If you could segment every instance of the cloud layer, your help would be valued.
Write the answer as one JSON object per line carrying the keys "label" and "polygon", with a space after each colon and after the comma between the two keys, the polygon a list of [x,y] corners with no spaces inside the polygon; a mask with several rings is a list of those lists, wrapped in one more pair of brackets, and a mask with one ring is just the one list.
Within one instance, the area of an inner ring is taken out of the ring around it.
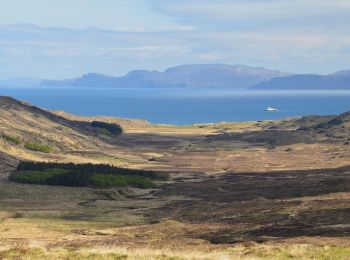
{"label": "cloud layer", "polygon": [[[19,76],[26,76],[52,78],[66,78],[90,72],[98,72],[116,75],[121,75],[132,69],[164,69],[170,66],[188,63],[219,63],[242,64],[267,67],[293,72],[310,72],[327,73],[342,69],[350,68],[350,2],[343,0],[210,0],[132,0],[127,2],[118,0],[62,0],[58,6],[47,4],[55,1],[32,0],[28,12],[15,10],[12,3],[20,0],[0,0],[7,14],[0,12],[0,23],[12,22],[17,23],[22,22],[39,24],[41,27],[23,24],[0,26],[0,78]],[[58,10],[55,17],[52,13],[54,7]],[[88,28],[94,26],[108,29]],[[69,9],[64,16],[64,7]],[[80,14],[78,7],[83,8]],[[18,17],[24,12],[22,18]],[[35,10],[39,15],[35,16]],[[50,13],[53,18],[49,19]],[[68,28],[63,29],[56,26]]]}

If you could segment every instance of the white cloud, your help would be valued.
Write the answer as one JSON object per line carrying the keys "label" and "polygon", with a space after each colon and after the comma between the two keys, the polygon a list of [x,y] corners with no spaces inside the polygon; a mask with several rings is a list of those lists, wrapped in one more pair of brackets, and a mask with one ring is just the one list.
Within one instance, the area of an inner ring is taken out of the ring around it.
{"label": "white cloud", "polygon": [[253,19],[257,17],[279,17],[298,17],[306,14],[310,15],[321,14],[326,14],[340,12],[342,13],[345,9],[350,10],[350,2],[346,0],[274,0],[263,0],[259,1],[245,0],[220,0],[216,1],[202,0],[183,0],[171,1],[149,0],[154,9],[176,15],[187,14],[194,14],[206,16],[212,16],[221,19],[233,19],[253,15],[249,18]]}
{"label": "white cloud", "polygon": [[338,26],[345,22],[350,23],[350,1],[346,0],[262,0],[220,0],[216,1],[202,0],[183,0],[171,1],[149,0],[152,7],[156,10],[172,17],[177,21],[186,24],[195,25],[203,29],[220,28],[226,30],[230,30],[249,29],[254,30],[277,28],[282,28],[286,30],[297,27],[302,28],[324,29],[330,26]]}
{"label": "white cloud", "polygon": [[[133,0],[127,3],[120,0],[103,0],[103,3],[110,2],[111,6],[107,16],[110,17],[117,3],[122,4],[123,16],[112,26],[115,30],[103,30],[95,28],[83,29],[43,28],[30,25],[0,26],[0,77],[19,76],[54,77],[70,77],[89,72],[100,72],[116,75],[121,75],[133,69],[164,69],[170,66],[188,63],[237,63],[279,69],[294,72],[329,72],[350,68],[350,0],[191,0]],[[106,7],[101,7],[102,0],[65,0],[60,3],[74,2],[74,6],[90,3],[90,10],[93,5],[99,6],[98,13],[102,14]],[[96,26],[111,23],[108,19],[99,20],[99,16],[91,16],[91,25]],[[147,10],[145,3],[151,4],[153,12],[145,13],[136,8],[136,13],[132,13],[137,3],[142,3],[142,10]],[[59,23],[66,16],[56,17],[52,21],[62,26],[71,23],[72,11],[65,22]],[[132,17],[138,17],[136,22],[130,22],[129,12]],[[85,24],[86,20],[80,18],[76,25]],[[85,18],[95,13],[85,11]],[[45,0],[32,0],[37,3]]]}

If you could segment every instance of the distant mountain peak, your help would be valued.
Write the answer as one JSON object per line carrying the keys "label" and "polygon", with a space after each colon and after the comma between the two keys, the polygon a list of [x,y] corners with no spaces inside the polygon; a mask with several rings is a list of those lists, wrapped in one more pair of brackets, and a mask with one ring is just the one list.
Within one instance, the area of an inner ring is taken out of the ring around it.
{"label": "distant mountain peak", "polygon": [[[270,70],[260,67],[251,67],[243,65],[211,64],[187,64],[169,68],[162,72],[145,70],[136,70],[129,72],[126,76],[120,77],[114,77],[102,74],[94,73],[88,73],[77,79],[62,82],[65,86],[69,85],[73,87],[75,86],[82,87],[121,87],[125,88],[129,87],[134,88],[142,87],[165,88],[176,88],[180,87],[191,88],[223,88],[242,89],[250,87],[260,82],[269,80],[276,77],[280,77],[292,75],[288,73],[274,70]],[[44,84],[58,86],[59,82],[55,81],[46,81]]]}
{"label": "distant mountain peak", "polygon": [[134,77],[143,76],[156,73],[161,73],[155,70],[151,71],[147,70],[132,70],[134,71],[130,71],[126,76],[127,77]]}
{"label": "distant mountain peak", "polygon": [[110,76],[105,74],[99,73],[95,73],[92,72],[82,75],[81,79],[82,78],[88,78],[103,77],[108,77],[113,78],[113,76]]}

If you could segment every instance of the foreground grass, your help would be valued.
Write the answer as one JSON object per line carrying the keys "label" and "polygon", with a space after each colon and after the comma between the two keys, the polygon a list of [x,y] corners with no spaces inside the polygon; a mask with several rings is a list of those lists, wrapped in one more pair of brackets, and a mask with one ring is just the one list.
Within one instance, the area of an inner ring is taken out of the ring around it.
{"label": "foreground grass", "polygon": [[154,225],[147,225],[119,228],[112,224],[108,229],[108,225],[93,221],[80,221],[56,220],[48,218],[19,218],[9,212],[0,212],[0,259],[26,259],[30,260],[43,259],[127,259],[134,260],[139,259],[144,260],[148,259],[169,260],[239,259],[245,260],[256,259],[266,260],[271,259],[301,259],[312,260],[317,259],[324,260],[328,259],[337,260],[349,259],[350,253],[350,247],[340,244],[336,245],[335,240],[327,246],[327,239],[321,238],[306,243],[308,238],[304,238],[304,242],[288,241],[281,241],[262,243],[246,242],[231,244],[215,245],[203,240],[185,238],[182,233],[194,228],[191,225],[170,221]]}
{"label": "foreground grass", "polygon": [[127,259],[134,260],[138,259],[142,260],[155,259],[183,260],[208,259],[240,259],[244,260],[253,259],[302,259],[309,260],[317,259],[322,260],[331,259],[336,260],[349,259],[350,249],[345,247],[327,246],[317,246],[302,244],[297,245],[290,245],[285,247],[269,246],[250,246],[248,247],[239,245],[231,248],[208,250],[205,249],[199,250],[195,248],[182,250],[169,248],[167,249],[124,247],[112,246],[89,248],[84,247],[72,249],[64,248],[54,248],[48,249],[44,247],[35,246],[24,248],[16,248],[4,247],[0,248],[0,258],[4,259],[87,259]]}
{"label": "foreground grass", "polygon": [[[0,259],[170,259],[174,260],[189,259],[316,259],[349,259],[350,253],[349,242],[345,242],[347,238],[307,237],[285,240],[273,240],[263,243],[255,243],[250,240],[233,244],[211,244],[204,235],[209,234],[226,235],[230,231],[220,224],[201,222],[193,223],[183,220],[178,221],[159,219],[159,223],[154,219],[145,216],[141,213],[147,209],[160,207],[164,203],[161,198],[143,199],[141,194],[148,194],[145,190],[123,190],[129,193],[125,195],[117,189],[106,189],[74,188],[38,185],[26,185],[11,183],[2,183],[0,187]],[[337,195],[332,199],[331,207],[335,206]],[[346,193],[337,199],[346,200]],[[322,203],[330,203],[325,199]],[[230,226],[234,231],[237,227]],[[196,188],[200,190],[198,182]],[[268,208],[273,204],[269,203]]]}

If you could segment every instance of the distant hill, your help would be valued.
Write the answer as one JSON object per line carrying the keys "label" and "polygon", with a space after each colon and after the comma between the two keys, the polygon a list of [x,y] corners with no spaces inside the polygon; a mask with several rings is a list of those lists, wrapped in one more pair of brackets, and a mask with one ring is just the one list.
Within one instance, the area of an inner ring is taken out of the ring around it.
{"label": "distant hill", "polygon": [[191,88],[229,88],[242,89],[250,87],[260,82],[270,80],[276,77],[283,77],[291,74],[284,72],[264,69],[259,67],[251,67],[240,65],[206,64],[200,65],[184,65],[167,69],[164,72],[141,70],[132,71],[123,77],[114,77],[101,74],[89,73],[79,78],[61,81],[49,80],[42,81],[40,85],[44,87],[60,86],[83,87],[81,88],[102,87],[131,88],[174,88],[178,87]]}
{"label": "distant hill", "polygon": [[170,68],[162,72],[145,70],[135,70],[122,77],[116,77],[108,75],[95,73],[89,73],[77,78],[62,80],[42,80],[27,78],[15,78],[4,80],[0,80],[0,87],[68,87],[91,88],[206,88],[243,89],[278,90],[333,90],[350,89],[350,70],[346,70],[327,75],[309,74],[292,74],[280,71],[266,69],[259,67],[252,67],[241,65],[207,64],[200,64],[198,65],[184,65]]}
{"label": "distant hill", "polygon": [[293,90],[291,89],[300,90],[316,90],[345,89],[350,89],[350,70],[346,71],[341,71],[333,74],[327,75],[315,75],[317,74],[303,75],[303,74],[284,77],[280,77],[274,78],[268,81],[259,83],[252,87],[252,89],[284,89]]}

